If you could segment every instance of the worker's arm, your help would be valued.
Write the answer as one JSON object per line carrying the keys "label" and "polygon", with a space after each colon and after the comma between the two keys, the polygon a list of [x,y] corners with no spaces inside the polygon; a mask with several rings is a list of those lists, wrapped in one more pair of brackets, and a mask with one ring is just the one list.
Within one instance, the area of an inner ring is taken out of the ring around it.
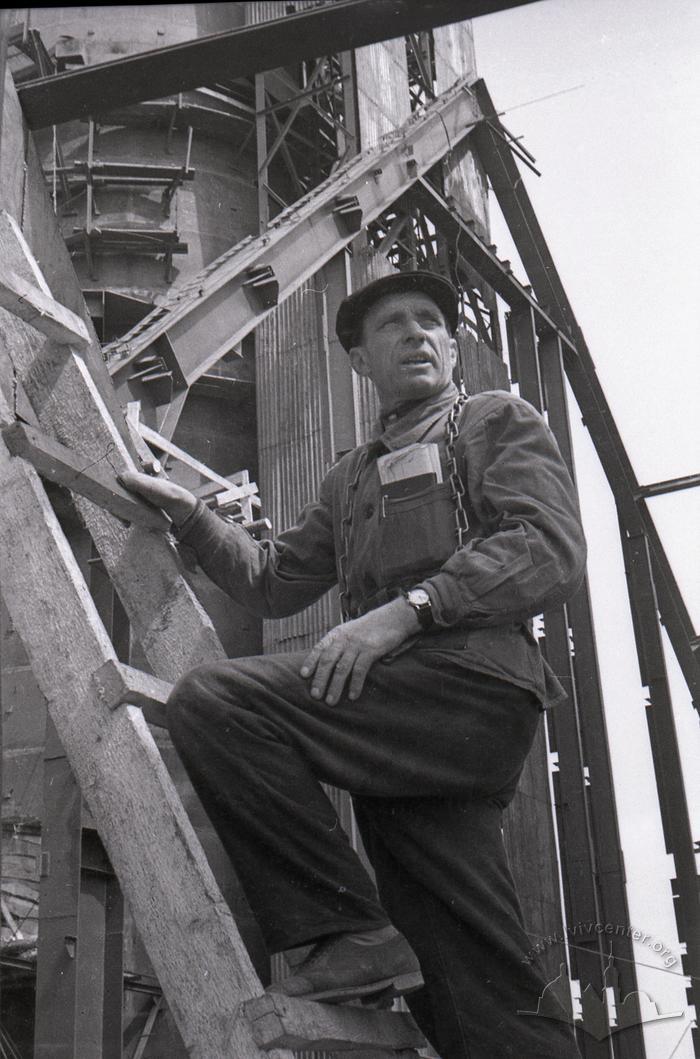
{"label": "worker's arm", "polygon": [[166,511],[175,524],[176,535],[181,542],[193,548],[202,569],[220,588],[248,610],[263,617],[281,617],[298,612],[322,596],[336,581],[335,555],[327,484],[322,485],[319,501],[308,505],[302,513],[297,524],[271,541],[256,542],[241,526],[225,523],[187,490],[167,480],[142,474],[124,473],[120,478],[125,486]]}
{"label": "worker's arm", "polygon": [[440,627],[461,623],[477,627],[523,621],[570,598],[580,583],[585,568],[586,548],[574,486],[553,436],[541,415],[529,403],[510,395],[476,395],[456,444],[458,462],[472,505],[483,520],[482,531],[448,559],[437,574],[420,583],[430,596],[434,618]]}
{"label": "worker's arm", "polygon": [[[169,481],[143,474],[123,473],[122,484],[163,509],[172,517],[179,540],[194,548],[203,570],[218,586],[251,611],[270,618],[293,613],[317,599],[337,581],[328,482],[322,484],[319,501],[306,507],[295,527],[281,534],[276,540],[257,543],[241,527],[225,524],[184,488]],[[300,672],[310,679],[310,694],[333,705],[346,687],[351,698],[359,696],[371,665],[420,629],[414,610],[401,598],[365,615],[330,630],[309,653]]]}

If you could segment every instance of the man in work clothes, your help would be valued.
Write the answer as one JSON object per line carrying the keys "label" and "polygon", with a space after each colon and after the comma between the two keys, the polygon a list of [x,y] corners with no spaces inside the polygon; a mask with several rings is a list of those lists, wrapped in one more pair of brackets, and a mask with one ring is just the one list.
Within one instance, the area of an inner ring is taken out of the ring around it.
{"label": "man in work clothes", "polygon": [[[198,667],[176,685],[169,704],[171,737],[239,876],[271,952],[312,944],[310,954],[292,975],[271,989],[330,1002],[404,992],[419,986],[418,961],[426,984],[406,998],[421,1028],[443,1059],[571,1059],[578,1055],[571,1030],[560,1022],[518,1014],[535,1010],[545,984],[532,961],[501,839],[501,812],[512,798],[543,707],[564,696],[541,656],[528,619],[567,599],[576,588],[584,570],[585,546],[572,483],[547,425],[529,403],[497,390],[464,399],[453,384],[459,299],[451,283],[429,272],[385,276],[344,300],[335,327],[355,371],[373,380],[381,402],[381,418],[372,441],[345,455],[326,475],[318,499],[305,508],[296,525],[272,541],[256,542],[240,527],[226,525],[182,487],[142,475],[124,475],[124,483],[167,510],[211,579],[252,612],[270,618],[295,614],[338,584],[346,618],[309,651],[232,660]],[[319,781],[350,790],[361,834],[376,873],[376,890],[344,833]]]}

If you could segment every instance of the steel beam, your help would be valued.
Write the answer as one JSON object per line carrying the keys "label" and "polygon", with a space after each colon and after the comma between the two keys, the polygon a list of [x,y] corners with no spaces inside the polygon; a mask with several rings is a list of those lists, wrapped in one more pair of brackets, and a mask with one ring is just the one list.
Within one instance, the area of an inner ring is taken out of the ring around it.
{"label": "steel beam", "polygon": [[233,70],[238,78],[339,51],[354,49],[377,42],[522,5],[528,0],[413,0],[340,0],[312,10],[217,34],[28,82],[17,89],[29,128],[36,129],[88,116],[142,101],[157,99],[229,78]]}
{"label": "steel beam", "polygon": [[[694,849],[694,841],[685,790],[682,767],[660,627],[658,622],[655,588],[648,542],[643,533],[630,531],[621,518],[620,527],[625,566],[634,618],[634,628],[642,682],[649,689],[646,714],[657,786],[666,851],[672,855],[676,874],[671,882],[679,941],[686,944],[686,953],[681,956],[683,972],[689,976],[688,1001],[700,1012],[700,907],[698,903],[698,875]],[[695,1027],[694,1035],[696,1054],[700,1054],[700,1033]]]}
{"label": "steel beam", "polygon": [[480,116],[465,80],[460,82],[384,141],[351,160],[324,183],[279,215],[262,235],[242,241],[180,289],[174,288],[164,302],[107,351],[123,354],[112,362],[109,370],[117,387],[126,388],[132,362],[164,334],[177,367],[189,386],[274,310],[276,303],[289,295],[353,240],[362,226],[372,221],[405,192],[441,158],[467,136]]}
{"label": "steel beam", "polygon": [[[587,812],[595,856],[594,879],[600,898],[600,922],[629,925],[629,911],[626,892],[626,879],[616,812],[613,780],[588,581],[585,577],[582,585],[565,609],[572,634],[572,664],[577,696],[575,715],[587,778],[582,791],[587,798]],[[555,334],[542,336],[539,342],[538,359],[548,421],[570,471],[574,476],[574,457],[567,403],[561,339]],[[628,996],[637,990],[632,941],[627,937],[605,937],[606,948],[620,961],[617,966],[623,996]],[[645,1054],[642,1031],[639,1027],[629,1027],[615,1041],[615,1054],[622,1059],[637,1059]],[[552,717],[556,741],[561,740],[569,719],[563,710]]]}
{"label": "steel beam", "polygon": [[647,498],[664,495],[669,493],[700,486],[700,474],[695,474],[663,481],[643,486],[639,488],[639,497]]}

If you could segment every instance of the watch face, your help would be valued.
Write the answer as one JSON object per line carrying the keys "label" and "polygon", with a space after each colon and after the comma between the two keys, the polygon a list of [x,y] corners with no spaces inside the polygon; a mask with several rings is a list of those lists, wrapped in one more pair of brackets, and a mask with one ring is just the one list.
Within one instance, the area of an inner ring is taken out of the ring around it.
{"label": "watch face", "polygon": [[420,589],[413,589],[408,592],[407,595],[409,601],[413,606],[424,607],[430,607],[430,598],[426,590]]}

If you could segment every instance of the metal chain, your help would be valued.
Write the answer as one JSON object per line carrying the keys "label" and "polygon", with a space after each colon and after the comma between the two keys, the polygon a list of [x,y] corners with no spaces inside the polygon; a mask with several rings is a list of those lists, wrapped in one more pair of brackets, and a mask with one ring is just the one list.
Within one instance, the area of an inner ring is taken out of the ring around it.
{"label": "metal chain", "polygon": [[[448,416],[445,427],[445,440],[451,495],[454,503],[457,549],[464,547],[464,537],[470,527],[463,500],[465,492],[457,464],[455,445],[459,433],[458,422],[459,416],[469,397],[462,385]],[[340,525],[342,551],[338,558],[338,577],[341,620],[346,621],[350,618],[347,567],[349,548],[349,535],[353,517],[355,500],[360,478],[366,466],[368,454],[366,449],[360,458],[354,477],[346,486],[344,512]]]}
{"label": "metal chain", "polygon": [[460,387],[460,391],[449,413],[445,428],[446,453],[449,472],[449,481],[451,488],[451,496],[454,502],[454,511],[457,540],[457,550],[461,549],[465,542],[464,538],[469,528],[468,518],[464,505],[465,488],[458,470],[455,446],[459,433],[458,420],[462,409],[470,397],[464,389]]}

